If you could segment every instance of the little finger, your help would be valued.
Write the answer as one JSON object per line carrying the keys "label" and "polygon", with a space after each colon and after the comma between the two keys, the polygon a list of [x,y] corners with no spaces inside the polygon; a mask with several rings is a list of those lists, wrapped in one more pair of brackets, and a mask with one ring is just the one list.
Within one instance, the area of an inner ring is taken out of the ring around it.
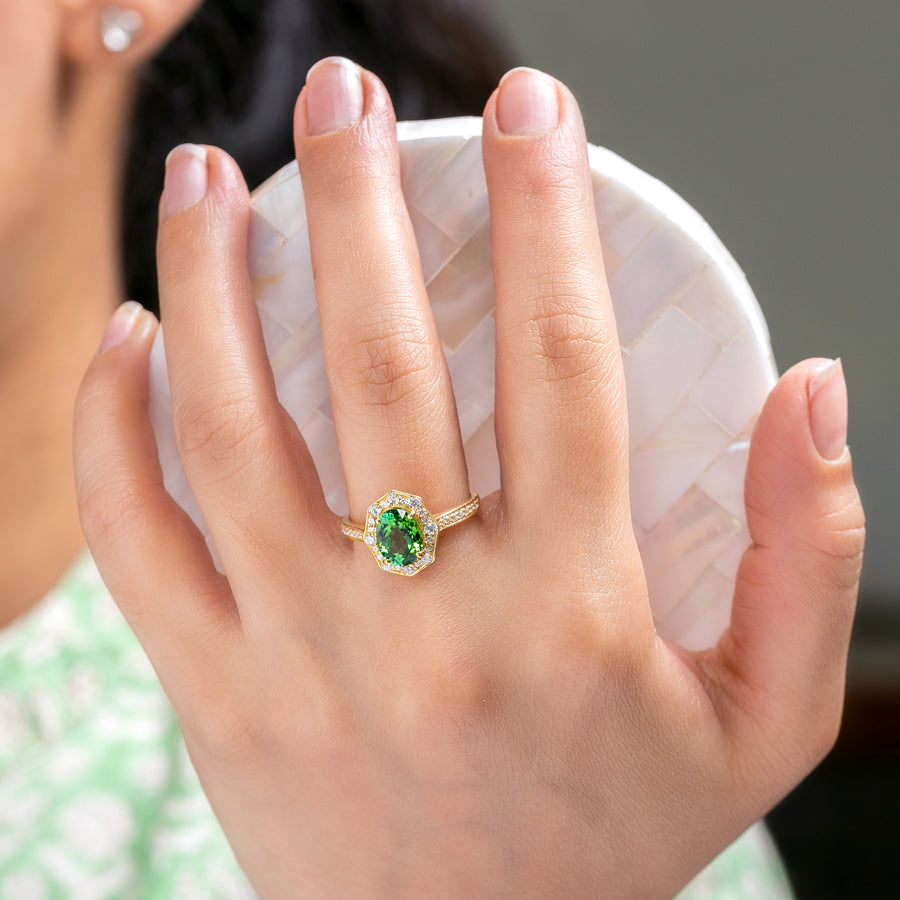
{"label": "little finger", "polygon": [[206,682],[211,671],[223,670],[233,653],[240,631],[227,581],[214,567],[202,535],[163,487],[154,438],[147,414],[148,351],[157,327],[154,317],[130,302],[119,309],[108,327],[101,350],[87,370],[76,401],[74,427],[74,459],[76,487],[83,530],[102,577],[153,662],[170,696]]}

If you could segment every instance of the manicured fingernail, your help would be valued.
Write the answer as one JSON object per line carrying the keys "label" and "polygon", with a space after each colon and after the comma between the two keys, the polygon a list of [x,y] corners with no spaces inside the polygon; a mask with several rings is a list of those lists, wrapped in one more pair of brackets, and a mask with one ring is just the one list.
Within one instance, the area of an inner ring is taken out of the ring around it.
{"label": "manicured fingernail", "polygon": [[533,135],[555,128],[559,119],[559,104],[556,84],[550,77],[536,70],[528,68],[517,68],[508,72],[500,82],[496,108],[497,123],[501,131],[510,135]]}
{"label": "manicured fingernail", "polygon": [[101,340],[99,353],[121,345],[133,332],[143,312],[143,307],[135,301],[126,301],[117,308],[106,327]]}
{"label": "manicured fingernail", "polygon": [[206,194],[208,185],[207,162],[207,151],[205,147],[189,144],[182,144],[172,150],[167,158],[163,204],[166,220],[200,201]]}
{"label": "manicured fingernail", "polygon": [[329,57],[315,64],[307,73],[306,88],[307,128],[309,134],[319,135],[349,127],[363,116],[363,89],[360,69],[355,63],[342,57]]}
{"label": "manicured fingernail", "polygon": [[842,457],[847,441],[848,414],[847,391],[840,358],[826,364],[811,378],[808,388],[810,428],[815,446],[821,456],[827,460],[832,461]]}

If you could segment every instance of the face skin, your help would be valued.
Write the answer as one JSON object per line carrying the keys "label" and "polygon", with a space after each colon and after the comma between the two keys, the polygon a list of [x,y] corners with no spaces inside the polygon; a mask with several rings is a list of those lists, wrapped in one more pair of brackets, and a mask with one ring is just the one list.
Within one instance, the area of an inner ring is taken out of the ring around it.
{"label": "face skin", "polygon": [[[0,5],[0,136],[0,194],[4,198],[0,210],[0,246],[6,245],[13,229],[24,224],[39,202],[41,174],[47,168],[51,155],[56,85],[52,76],[54,65],[55,23],[50,4],[41,0],[1,0]],[[10,298],[5,295],[0,297],[5,317]]]}
{"label": "face skin", "polygon": [[106,320],[123,297],[118,258],[118,192],[123,161],[120,150],[130,111],[135,69],[174,33],[199,4],[198,0],[140,0],[129,5],[141,11],[146,26],[132,47],[120,56],[108,53],[101,43],[100,14],[103,4],[92,0],[0,0],[0,422],[0,571],[0,627],[28,609],[51,588],[82,548],[71,471],[71,412],[79,381],[99,342]]}

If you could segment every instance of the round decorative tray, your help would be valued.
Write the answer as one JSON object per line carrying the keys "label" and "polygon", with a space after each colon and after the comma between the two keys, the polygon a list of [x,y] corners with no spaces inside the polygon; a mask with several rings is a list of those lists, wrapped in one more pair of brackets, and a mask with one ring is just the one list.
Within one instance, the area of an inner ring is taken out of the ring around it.
{"label": "round decorative tray", "polygon": [[[749,542],[742,498],[750,431],[776,375],[764,319],[742,271],[700,215],[669,188],[606,149],[589,146],[596,213],[624,363],[629,417],[631,503],[634,529],[645,567],[652,609],[660,635],[692,650],[712,645],[728,623],[737,563]],[[491,262],[488,201],[481,156],[481,119],[460,118],[399,123],[403,187],[417,239],[427,288],[453,382],[472,488],[485,496],[499,487],[499,471],[493,427],[495,298]],[[331,509],[342,516],[348,508],[330,405],[316,306],[303,196],[296,161],[279,171],[253,193],[248,262],[279,398],[299,426],[316,463]],[[175,448],[161,333],[151,355],[151,412],[167,488],[209,538]]]}

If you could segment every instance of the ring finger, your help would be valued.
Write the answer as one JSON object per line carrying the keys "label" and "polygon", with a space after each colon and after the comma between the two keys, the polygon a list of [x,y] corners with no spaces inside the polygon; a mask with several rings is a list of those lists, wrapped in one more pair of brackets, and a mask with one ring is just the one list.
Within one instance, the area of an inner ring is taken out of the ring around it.
{"label": "ring finger", "polygon": [[295,142],[305,198],[317,298],[333,412],[352,519],[362,522],[368,505],[391,488],[421,495],[425,504],[437,513],[461,503],[468,497],[468,477],[449,374],[425,290],[414,234],[402,195],[394,113],[385,88],[375,76],[345,59],[329,58],[312,67],[298,102],[295,119]]}

